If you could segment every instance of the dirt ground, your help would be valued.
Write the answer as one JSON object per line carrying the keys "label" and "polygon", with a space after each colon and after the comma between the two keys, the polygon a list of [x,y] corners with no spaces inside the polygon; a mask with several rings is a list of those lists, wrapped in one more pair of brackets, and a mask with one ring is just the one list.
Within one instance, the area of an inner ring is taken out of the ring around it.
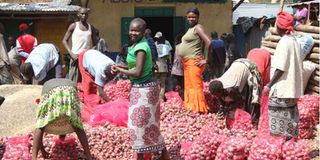
{"label": "dirt ground", "polygon": [[0,85],[0,95],[5,97],[5,101],[0,107],[0,137],[11,136],[27,133],[34,130],[36,117],[36,105],[35,100],[40,97],[42,86],[32,85]]}

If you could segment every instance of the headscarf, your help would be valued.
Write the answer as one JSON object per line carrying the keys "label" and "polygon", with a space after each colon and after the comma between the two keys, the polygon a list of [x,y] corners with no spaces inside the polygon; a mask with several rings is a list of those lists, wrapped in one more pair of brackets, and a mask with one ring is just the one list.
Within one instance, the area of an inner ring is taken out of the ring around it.
{"label": "headscarf", "polygon": [[19,26],[19,30],[22,32],[27,30],[29,28],[27,24],[25,23],[21,23]]}
{"label": "headscarf", "polygon": [[255,48],[251,50],[250,50],[247,56],[247,59],[249,59],[253,61],[257,66],[261,76],[261,85],[264,86],[268,83],[269,83],[270,79],[270,69],[271,59],[270,54],[266,49],[260,48]]}
{"label": "headscarf", "polygon": [[281,12],[278,13],[276,22],[277,26],[278,27],[282,29],[286,30],[285,34],[288,34],[294,30],[293,27],[293,16],[289,13],[281,11]]}

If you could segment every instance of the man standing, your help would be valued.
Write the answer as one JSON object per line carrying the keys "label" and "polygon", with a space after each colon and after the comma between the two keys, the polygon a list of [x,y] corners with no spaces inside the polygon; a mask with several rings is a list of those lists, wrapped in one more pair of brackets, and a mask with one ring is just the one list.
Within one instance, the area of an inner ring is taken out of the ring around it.
{"label": "man standing", "polygon": [[[96,43],[96,39],[95,36],[96,36],[94,27],[87,22],[88,16],[88,9],[84,7],[80,8],[77,15],[79,19],[79,21],[72,23],[65,34],[62,42],[63,42],[64,46],[68,52],[72,59],[71,59],[69,67],[69,72],[67,76],[67,77],[75,82],[80,82],[81,80],[79,75],[78,62],[78,57],[80,53],[85,51],[94,47]],[[70,46],[69,48],[68,42],[71,37],[72,43],[71,49]]]}
{"label": "man standing", "polygon": [[96,35],[97,41],[96,50],[100,51],[102,53],[107,56],[108,56],[109,51],[108,46],[105,40],[102,38],[100,36],[99,30],[96,30]]}
{"label": "man standing", "polygon": [[2,23],[0,23],[0,85],[3,84],[10,84],[14,81],[13,80],[9,71],[10,69],[10,65],[9,58],[7,53],[6,46],[4,41],[3,34],[5,31],[4,27]]}
{"label": "man standing", "polygon": [[238,60],[236,59],[243,57],[240,54],[240,53],[236,47],[235,40],[235,35],[232,33],[223,33],[220,38],[220,39],[224,41],[226,52],[225,71],[226,70],[227,70],[233,62],[233,61]]}
{"label": "man standing", "polygon": [[302,62],[300,52],[300,46],[296,39],[292,34],[294,30],[292,25],[294,17],[290,13],[284,12],[279,12],[276,22],[277,27],[277,31],[281,37],[276,48],[271,66],[275,68],[274,74],[269,83],[265,86],[263,90],[263,94],[266,95],[270,92],[269,96],[268,105],[269,126],[270,134],[275,136],[282,135],[286,136],[287,140],[298,135],[299,121],[299,114],[297,104],[298,98],[303,95]]}
{"label": "man standing", "polygon": [[23,23],[19,25],[19,29],[22,33],[22,35],[21,36],[17,38],[16,43],[17,50],[19,54],[21,57],[21,63],[23,64],[28,57],[32,50],[36,47],[38,43],[36,37],[35,37],[32,35],[27,33],[27,32],[29,28],[28,24],[24,23]]}
{"label": "man standing", "polygon": [[156,63],[158,67],[158,69],[156,73],[156,77],[160,80],[160,89],[161,87],[160,94],[160,98],[164,98],[164,94],[166,89],[166,80],[168,75],[167,75],[169,71],[168,61],[170,64],[171,60],[171,53],[172,47],[168,41],[163,36],[161,32],[157,32],[155,36],[156,40],[155,44],[157,48],[157,51],[158,55]]}
{"label": "man standing", "polygon": [[147,40],[147,41],[152,53],[152,57],[154,62],[157,60],[158,56],[157,49],[155,43],[155,42],[152,37],[152,33],[151,29],[147,28],[145,31],[145,36]]}
{"label": "man standing", "polygon": [[16,46],[16,41],[14,37],[13,36],[9,36],[8,39],[8,43],[10,48],[8,54],[9,59],[10,63],[10,72],[12,77],[14,81],[14,84],[22,84],[23,82],[23,81],[19,67],[20,67],[21,63],[21,57],[18,53]]}
{"label": "man standing", "polygon": [[151,50],[152,56],[153,68],[153,72],[154,72],[158,70],[158,66],[157,66],[156,62],[158,58],[157,48],[155,44],[155,42],[152,36],[152,32],[151,29],[147,28],[145,31],[145,37],[147,40],[149,46]]}
{"label": "man standing", "polygon": [[219,77],[223,74],[225,67],[226,52],[225,47],[224,41],[218,38],[218,33],[216,32],[212,32],[211,35],[212,40],[211,43],[211,54],[208,55],[208,62],[210,75],[210,79]]}

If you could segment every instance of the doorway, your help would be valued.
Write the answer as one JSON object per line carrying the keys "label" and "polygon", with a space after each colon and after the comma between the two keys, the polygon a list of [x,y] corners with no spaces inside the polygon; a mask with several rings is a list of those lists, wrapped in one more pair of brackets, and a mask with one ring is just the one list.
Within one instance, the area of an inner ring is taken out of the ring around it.
{"label": "doorway", "polygon": [[153,36],[154,37],[156,33],[157,32],[161,31],[166,40],[168,40],[172,46],[174,45],[174,41],[173,24],[173,17],[140,17],[145,20],[147,24],[147,28],[151,29]]}
{"label": "doorway", "polygon": [[[137,7],[139,8],[135,8],[135,10],[134,17],[139,17],[145,20],[147,24],[147,27],[151,29],[154,37],[156,32],[160,31],[171,44],[173,47],[174,45],[174,40],[175,36],[184,32],[185,32],[187,24],[185,18],[183,17],[176,17],[175,14],[175,10],[174,8],[166,7],[148,8],[150,7]],[[128,44],[128,34],[130,21],[134,18],[133,17],[122,17],[121,22],[121,37],[122,45],[127,44]]]}

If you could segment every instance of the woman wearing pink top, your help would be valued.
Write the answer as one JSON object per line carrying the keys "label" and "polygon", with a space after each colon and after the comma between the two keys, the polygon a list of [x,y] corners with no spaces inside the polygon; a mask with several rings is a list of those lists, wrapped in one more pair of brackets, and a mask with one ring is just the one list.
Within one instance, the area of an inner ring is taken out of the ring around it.
{"label": "woman wearing pink top", "polygon": [[301,25],[305,24],[305,23],[307,19],[308,13],[308,9],[304,6],[297,6],[297,8],[296,12],[294,16],[294,20],[296,21],[296,25]]}

